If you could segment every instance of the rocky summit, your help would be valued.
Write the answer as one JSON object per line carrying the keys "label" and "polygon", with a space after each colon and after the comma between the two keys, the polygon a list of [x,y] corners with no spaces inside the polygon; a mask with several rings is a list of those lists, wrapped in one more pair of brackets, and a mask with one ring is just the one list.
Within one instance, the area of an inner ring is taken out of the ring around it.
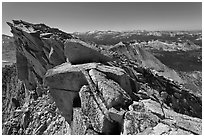
{"label": "rocky summit", "polygon": [[[202,98],[192,93],[190,89],[184,88],[184,83],[182,78],[173,70],[163,64],[151,54],[136,44],[126,43],[120,43],[108,48],[104,48],[99,45],[89,43],[55,28],[49,27],[43,24],[34,24],[19,20],[13,20],[13,24],[8,22],[15,40],[16,50],[17,86],[13,87],[14,93],[10,94],[9,83],[5,86],[6,94],[8,99],[7,103],[9,107],[4,107],[3,114],[3,134],[50,135],[62,135],[66,134],[81,135],[193,135],[198,135],[202,134]],[[13,98],[8,95],[16,95]]]}

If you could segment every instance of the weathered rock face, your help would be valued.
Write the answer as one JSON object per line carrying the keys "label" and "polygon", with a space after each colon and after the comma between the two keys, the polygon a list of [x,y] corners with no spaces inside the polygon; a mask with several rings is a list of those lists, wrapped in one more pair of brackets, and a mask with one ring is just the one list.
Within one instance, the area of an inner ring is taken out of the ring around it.
{"label": "weathered rock face", "polygon": [[101,134],[111,134],[111,128],[114,128],[114,124],[110,121],[108,119],[107,114],[103,114],[107,112],[102,111],[105,110],[106,110],[106,106],[103,104],[98,105],[98,100],[92,95],[90,94],[93,94],[88,87],[89,86],[83,86],[81,90],[80,91],[80,95],[82,103],[82,111],[90,120],[92,128],[96,131]]}
{"label": "weathered rock face", "polygon": [[[36,100],[49,94],[54,101],[58,109],[53,112],[49,111],[51,114],[60,113],[63,118],[58,121],[62,123],[62,127],[56,127],[56,129],[60,128],[60,133],[51,132],[54,127],[52,116],[48,117],[46,112],[44,119],[46,121],[37,126],[35,130],[29,129],[29,126],[34,125],[37,121],[32,112],[28,119],[23,116],[24,122],[23,126],[24,134],[74,134],[85,135],[96,134],[100,135],[109,134],[138,135],[187,134],[201,134],[202,128],[202,102],[200,98],[192,94],[181,86],[182,81],[173,70],[169,69],[150,54],[135,45],[130,45],[116,46],[106,51],[84,42],[75,38],[70,35],[42,24],[32,24],[22,21],[14,21],[14,24],[8,23],[11,27],[15,40],[17,48],[17,63],[18,75],[25,85],[28,92]],[[27,104],[23,107],[29,107],[29,103],[32,104],[33,100],[28,98]],[[37,97],[29,92],[37,93]]]}
{"label": "weathered rock face", "polygon": [[47,70],[66,61],[66,58],[64,54],[64,47],[63,40],[72,38],[72,36],[61,31],[60,30],[51,28],[43,24],[31,24],[23,21],[13,20],[14,24],[8,23],[12,30],[11,32],[13,33],[15,41],[16,49],[17,67],[19,79],[23,80],[24,81],[28,81],[26,85],[27,88],[32,89],[30,86],[35,87],[35,83],[32,83],[29,76],[32,73],[34,73],[38,81],[42,83],[42,79]]}
{"label": "weathered rock face", "polygon": [[108,108],[119,106],[120,107],[126,106],[131,100],[131,99],[125,91],[121,88],[119,84],[112,80],[106,78],[106,75],[94,69],[91,69],[89,72],[89,74],[94,82],[98,88],[99,92],[101,93]]}

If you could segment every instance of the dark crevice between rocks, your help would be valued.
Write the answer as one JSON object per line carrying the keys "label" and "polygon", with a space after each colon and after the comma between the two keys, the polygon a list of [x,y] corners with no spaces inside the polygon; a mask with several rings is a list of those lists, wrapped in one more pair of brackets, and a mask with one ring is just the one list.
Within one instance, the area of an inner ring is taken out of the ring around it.
{"label": "dark crevice between rocks", "polygon": [[98,60],[94,58],[87,58],[89,59],[83,58],[85,59],[81,59],[76,61],[76,60],[73,62],[74,61],[70,62],[72,65],[78,65],[83,64],[96,62],[94,63],[101,63],[103,64],[109,61],[105,59],[100,59],[102,60],[98,59]]}
{"label": "dark crevice between rocks", "polygon": [[42,78],[36,73],[34,69],[32,69],[32,71],[35,75],[40,85],[41,84],[42,86],[43,82],[43,78]]}
{"label": "dark crevice between rocks", "polygon": [[73,92],[77,93],[78,91],[71,90],[60,88],[53,88],[53,87],[50,89],[59,90],[63,90],[69,92]]}
{"label": "dark crevice between rocks", "polygon": [[[109,129],[108,135],[120,135],[121,133],[122,128],[120,124],[117,122],[110,122],[112,123],[112,127],[108,127]],[[104,127],[105,127],[105,126],[104,125]],[[106,128],[107,128],[107,127],[106,126]]]}
{"label": "dark crevice between rocks", "polygon": [[158,113],[152,112],[151,110],[151,113],[155,115],[161,119],[161,120],[166,119],[170,119],[165,117],[165,116]]}
{"label": "dark crevice between rocks", "polygon": [[74,99],[73,102],[73,108],[77,108],[75,107],[81,108],[81,100],[79,94],[79,92]]}
{"label": "dark crevice between rocks", "polygon": [[16,108],[20,107],[20,103],[16,98],[12,98],[12,103],[15,109],[18,109]]}
{"label": "dark crevice between rocks", "polygon": [[72,66],[73,65],[79,65],[89,63],[93,62],[89,60],[79,60],[81,61],[74,62],[70,62]]}

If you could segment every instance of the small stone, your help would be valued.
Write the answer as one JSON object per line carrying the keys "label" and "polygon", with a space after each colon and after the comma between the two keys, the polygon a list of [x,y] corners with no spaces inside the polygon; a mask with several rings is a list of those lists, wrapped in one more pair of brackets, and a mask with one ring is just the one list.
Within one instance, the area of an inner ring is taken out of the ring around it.
{"label": "small stone", "polygon": [[49,113],[48,111],[45,111],[44,114],[45,115]]}
{"label": "small stone", "polygon": [[163,100],[166,100],[167,96],[168,98],[168,93],[166,92],[161,92],[161,94],[160,95]]}
{"label": "small stone", "polygon": [[171,129],[169,126],[162,123],[158,123],[153,129],[152,134],[155,135],[161,135],[167,133],[165,134],[169,133],[169,132]]}
{"label": "small stone", "polygon": [[145,105],[141,102],[139,102],[133,101],[133,105],[132,103],[129,107],[130,112],[131,111],[135,111],[140,112],[145,111],[144,106]]}
{"label": "small stone", "polygon": [[181,96],[181,94],[180,94],[176,92],[175,91],[174,95],[178,100]]}

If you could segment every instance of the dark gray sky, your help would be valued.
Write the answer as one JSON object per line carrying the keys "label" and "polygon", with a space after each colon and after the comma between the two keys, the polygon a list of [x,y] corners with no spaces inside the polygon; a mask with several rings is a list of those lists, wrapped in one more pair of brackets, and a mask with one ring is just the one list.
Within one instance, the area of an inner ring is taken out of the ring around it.
{"label": "dark gray sky", "polygon": [[11,35],[8,25],[7,26],[6,21],[10,21],[13,19],[19,19],[34,23],[44,23],[52,27],[56,27],[66,32],[74,32],[76,31],[81,32],[97,30],[119,30],[117,31],[126,30],[167,30],[201,30],[202,26],[202,3],[188,3],[184,2],[180,3],[175,2],[173,3],[169,3],[165,2],[161,3],[155,2],[154,3],[148,2],[141,3],[137,2],[129,3],[114,3],[116,2],[108,3],[102,3],[98,2],[94,3],[61,3],[63,2],[55,3],[42,3],[38,2],[34,3],[29,2],[27,3],[18,2],[18,3],[3,2],[2,7],[2,28],[3,34],[7,34]]}

